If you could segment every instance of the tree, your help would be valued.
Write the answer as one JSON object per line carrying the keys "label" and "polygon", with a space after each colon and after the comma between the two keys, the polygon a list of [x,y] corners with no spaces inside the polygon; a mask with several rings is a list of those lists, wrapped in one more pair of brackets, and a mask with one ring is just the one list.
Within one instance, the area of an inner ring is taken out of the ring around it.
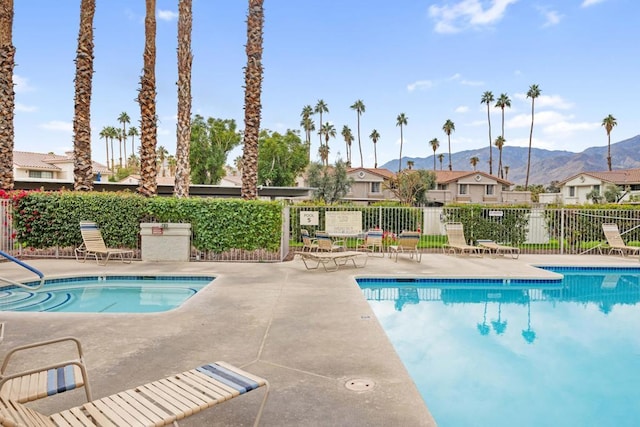
{"label": "tree", "polygon": [[[501,116],[502,120],[501,127],[501,135],[503,139],[504,137],[504,122],[505,124],[504,115],[504,111],[506,107],[510,108],[511,106],[511,101],[507,94],[506,93],[502,93],[498,99],[495,105],[495,107],[500,108],[501,110]],[[499,176],[501,176],[502,170],[498,170]]]}
{"label": "tree", "polygon": [[602,124],[605,128],[607,134],[608,142],[608,150],[607,159],[608,171],[612,171],[611,145],[610,138],[610,134],[612,129],[617,125],[617,121],[615,117],[610,114],[602,120]]}
{"label": "tree", "polygon": [[485,91],[481,98],[481,104],[486,104],[487,108],[488,129],[489,135],[489,174],[493,174],[493,170],[492,167],[493,163],[492,152],[492,139],[491,132],[490,109],[490,105],[494,100],[494,94],[490,91]]}
{"label": "tree", "polygon": [[0,0],[0,115],[0,189],[9,190],[14,189],[13,158],[15,131],[14,124],[15,97],[13,77],[14,73],[16,49],[12,41],[12,37],[14,10],[13,0]]}
{"label": "tree", "polygon": [[436,169],[436,152],[440,145],[439,140],[436,138],[434,138],[430,141],[429,142],[430,144],[434,154],[433,153],[434,161],[434,172]]}
{"label": "tree", "polygon": [[532,140],[534,121],[534,105],[535,99],[539,97],[541,93],[541,91],[537,84],[532,84],[527,93],[527,98],[531,98],[531,125],[529,139],[528,157],[527,166],[526,178],[525,183],[525,188],[528,188],[530,169],[531,158]]}
{"label": "tree", "polygon": [[401,136],[400,141],[400,151],[399,162],[398,171],[399,173],[402,169],[402,159],[403,137],[403,126],[406,126],[408,122],[408,117],[404,114],[406,113],[402,113],[397,116],[396,122],[396,126],[400,126],[400,132]]}
{"label": "tree", "polygon": [[151,196],[157,194],[157,173],[156,156],[157,134],[156,93],[156,78],[155,74],[156,56],[156,0],[145,0],[146,9],[145,22],[145,45],[143,57],[143,73],[141,77],[140,88],[137,100],[141,111],[141,133],[140,172],[141,177],[138,192],[145,196]]}
{"label": "tree", "polygon": [[172,161],[176,163],[171,175],[175,176],[174,191],[175,196],[181,198],[189,196],[190,182],[190,152],[191,130],[191,113],[192,101],[191,82],[193,57],[191,49],[192,23],[193,19],[192,8],[192,0],[180,0],[178,7],[179,12],[178,23],[178,46],[177,51],[178,77],[176,143],[176,156]]}
{"label": "tree", "polygon": [[379,139],[380,139],[380,135],[376,129],[373,129],[369,136],[373,143],[374,149],[374,168],[377,168],[377,154],[376,145]]}
{"label": "tree", "polygon": [[309,186],[315,188],[313,195],[314,200],[321,200],[328,204],[333,204],[343,198],[349,191],[353,182],[353,179],[348,178],[346,171],[346,165],[342,160],[338,159],[333,168],[323,167],[320,163],[314,162],[309,165],[308,172],[308,182]]}
{"label": "tree", "polygon": [[444,169],[443,168],[443,165],[444,155],[445,154],[441,153],[438,155],[438,159],[440,164],[440,170]]}
{"label": "tree", "polygon": [[100,132],[99,134],[99,138],[105,140],[106,150],[106,163],[107,169],[110,169],[109,158],[109,136],[108,127],[105,126]]}
{"label": "tree", "polygon": [[131,138],[131,151],[132,155],[136,155],[135,148],[135,142],[134,144],[135,137],[139,136],[138,128],[133,126],[129,128],[128,134]]}
{"label": "tree", "polygon": [[622,195],[623,191],[623,190],[620,186],[614,185],[608,185],[605,189],[604,193],[604,197],[607,202],[610,203],[615,203],[619,201]]}
{"label": "tree", "polygon": [[115,132],[115,137],[118,139],[119,143],[119,166],[120,168],[124,167],[123,160],[123,145],[127,146],[126,145],[126,137],[123,133],[123,130],[119,128],[114,128]]}
{"label": "tree", "polygon": [[499,177],[503,178],[502,167],[502,156],[504,144],[506,143],[506,140],[501,135],[496,138],[495,145],[498,148],[499,152],[498,174]]}
{"label": "tree", "polygon": [[346,154],[347,158],[346,163],[347,163],[347,167],[351,167],[351,146],[354,139],[350,128],[346,125],[344,125],[341,134],[343,137],[345,141],[346,147]]}
{"label": "tree", "polygon": [[161,176],[164,177],[166,176],[165,163],[166,157],[167,157],[169,153],[167,149],[163,146],[161,145],[157,147],[157,161],[159,166],[161,170]]}
{"label": "tree", "polygon": [[479,163],[479,157],[477,156],[472,156],[470,159],[470,163],[472,166],[474,171],[476,171],[477,164]]}
{"label": "tree", "polygon": [[306,154],[306,144],[303,143],[299,135],[296,131],[289,130],[283,135],[277,132],[272,132],[264,129],[260,134],[259,147],[258,170],[258,184],[263,185],[289,187],[295,186],[296,177],[305,170],[309,163]]}
{"label": "tree", "polygon": [[308,160],[310,162],[311,133],[315,130],[315,124],[311,117],[313,113],[313,109],[310,104],[303,107],[301,114],[301,119],[300,126],[304,129],[305,133],[305,142],[307,146],[307,150]]}
{"label": "tree", "polygon": [[414,170],[408,169],[398,173],[385,184],[386,189],[390,190],[402,204],[410,206],[418,206],[426,204],[429,201],[427,195],[429,190],[435,188],[436,177],[433,172],[422,169]]}
{"label": "tree", "polygon": [[360,119],[361,115],[365,112],[365,106],[362,100],[358,99],[354,104],[349,107],[357,112],[357,131],[359,148],[360,158],[360,167],[363,168],[363,158],[361,141],[360,134]]}
{"label": "tree", "polygon": [[171,155],[169,155],[166,160],[167,161],[167,165],[169,169],[170,176],[171,176],[175,177],[177,165],[177,160],[175,156]]}
{"label": "tree", "polygon": [[504,179],[507,180],[508,180],[508,175],[510,167],[507,165],[506,164],[503,168],[504,172]]}
{"label": "tree", "polygon": [[118,118],[118,123],[119,121],[122,125],[122,134],[124,145],[124,157],[125,161],[127,159],[126,142],[126,138],[128,134],[127,135],[126,125],[130,123],[130,119],[129,115],[125,112],[122,112]]}
{"label": "tree", "polygon": [[80,23],[76,56],[75,91],[73,128],[74,140],[74,189],[87,191],[93,189],[93,177],[91,153],[91,125],[90,120],[93,70],[94,49],[93,34],[93,23],[96,4],[95,0],[82,0],[80,7]]}
{"label": "tree", "polygon": [[326,148],[320,153],[325,163],[325,166],[328,166],[329,142],[329,138],[336,138],[336,131],[334,125],[328,122],[324,123],[319,133],[324,136],[325,142],[324,147]]}
{"label": "tree", "polygon": [[[323,113],[328,113],[329,111],[327,104],[321,99],[319,99],[316,104],[315,108],[314,109],[314,113],[320,114],[319,115],[319,129],[321,130],[323,126],[322,117]],[[320,133],[320,145],[323,145],[322,136]]]}
{"label": "tree", "polygon": [[263,77],[262,57],[263,49],[263,37],[264,15],[263,0],[249,0],[249,5],[247,23],[247,42],[246,46],[247,64],[245,68],[245,123],[244,140],[243,163],[244,169],[242,177],[242,198],[248,200],[257,198],[258,150],[261,114],[261,85]]}
{"label": "tree", "polygon": [[110,140],[111,154],[111,168],[112,172],[115,172],[114,153],[114,149],[113,142],[118,136],[118,129],[112,126],[108,126],[106,129],[107,135]]}
{"label": "tree", "polygon": [[450,136],[453,131],[455,131],[455,124],[449,119],[447,119],[442,128],[448,138],[449,156],[449,170],[452,171],[451,152]]}
{"label": "tree", "polygon": [[[191,125],[190,167],[191,173],[191,183],[196,184],[214,185],[219,183],[221,178],[225,175],[224,168],[228,154],[236,147],[240,145],[242,138],[237,128],[235,120],[209,118],[205,120],[201,115],[196,115]],[[244,155],[242,161],[245,161]]]}

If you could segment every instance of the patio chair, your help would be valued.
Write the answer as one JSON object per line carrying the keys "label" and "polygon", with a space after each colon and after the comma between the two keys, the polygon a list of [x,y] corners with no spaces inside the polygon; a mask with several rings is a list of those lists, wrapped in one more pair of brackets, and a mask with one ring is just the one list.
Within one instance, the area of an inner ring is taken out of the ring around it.
{"label": "patio chair", "polygon": [[172,424],[177,425],[178,421],[224,401],[228,400],[264,386],[266,390],[254,424],[258,425],[269,391],[269,385],[267,381],[223,362],[216,362],[137,387],[69,409],[50,415],[45,415],[6,397],[0,395],[0,425],[5,426],[43,427],[76,426],[161,426]]}
{"label": "patio chair", "polygon": [[464,254],[464,253],[471,254],[475,254],[481,257],[486,250],[486,249],[478,246],[468,245],[465,237],[463,225],[462,223],[445,223],[445,229],[447,236],[447,244],[443,247],[445,253]]}
{"label": "patio chair", "polygon": [[609,247],[609,255],[613,252],[617,252],[624,257],[626,253],[631,253],[635,255],[640,253],[640,247],[632,246],[628,246],[624,241],[621,235],[617,224],[613,223],[603,223],[602,225],[603,231]]}
{"label": "patio chair", "polygon": [[315,236],[318,246],[318,250],[321,251],[327,252],[342,251],[346,250],[346,242],[343,240],[332,240],[329,234],[325,231],[316,231]]}
{"label": "patio chair", "polygon": [[[81,344],[76,338],[68,337],[55,339],[33,343],[13,348],[6,355],[0,369],[0,397],[6,398],[19,403],[24,403],[44,398],[68,391],[83,388],[88,402],[92,400],[84,357]],[[73,349],[71,357],[67,360],[16,372],[9,371],[9,365],[12,360],[20,359],[27,354],[36,352],[38,354],[53,346],[62,349]]]}
{"label": "patio chair", "polygon": [[413,259],[414,255],[417,262],[421,262],[421,253],[418,248],[418,244],[421,236],[420,232],[414,231],[402,231],[398,236],[398,240],[396,245],[389,245],[389,258],[395,252],[395,262],[397,262],[399,253],[408,253],[411,259]]}
{"label": "patio chair", "polygon": [[512,246],[505,245],[499,244],[492,240],[482,240],[477,240],[479,246],[486,249],[490,254],[498,256],[504,256],[509,253],[513,259],[518,259],[520,252],[520,248]]}
{"label": "patio chair", "polygon": [[[100,230],[95,222],[85,221],[80,221],[80,228],[83,241],[82,245],[75,249],[76,261],[85,262],[88,256],[94,256],[98,265],[106,265],[112,256],[117,256],[121,259],[123,263],[130,263],[133,257],[133,250],[108,248],[104,241]],[[100,262],[104,259],[103,263]]]}
{"label": "patio chair", "polygon": [[367,252],[367,255],[378,253],[384,258],[383,235],[383,230],[377,229],[370,229],[365,235],[365,239],[359,239],[358,243],[357,250],[363,250]]}
{"label": "patio chair", "polygon": [[302,230],[301,228],[301,234],[303,242],[302,252],[308,251],[310,252],[313,251],[317,251],[318,249],[317,239],[311,237],[308,230],[303,228]]}

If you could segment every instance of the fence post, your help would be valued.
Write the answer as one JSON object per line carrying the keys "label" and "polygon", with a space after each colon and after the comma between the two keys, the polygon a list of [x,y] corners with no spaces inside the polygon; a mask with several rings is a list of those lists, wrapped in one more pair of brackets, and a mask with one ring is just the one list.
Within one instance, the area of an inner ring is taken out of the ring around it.
{"label": "fence post", "polygon": [[560,237],[559,235],[560,241],[560,255],[564,254],[564,248],[565,232],[564,227],[565,229],[565,208],[561,208],[560,210],[561,218]]}

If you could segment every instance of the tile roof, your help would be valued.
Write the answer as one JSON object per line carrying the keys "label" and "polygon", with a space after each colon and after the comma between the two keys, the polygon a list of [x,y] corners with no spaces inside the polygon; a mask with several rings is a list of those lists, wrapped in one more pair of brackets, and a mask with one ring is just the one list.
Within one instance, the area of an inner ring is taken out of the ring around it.
{"label": "tile roof", "polygon": [[[15,166],[22,168],[29,168],[41,170],[50,170],[59,171],[62,169],[55,164],[73,162],[73,152],[68,152],[63,155],[57,155],[53,153],[37,153],[33,152],[13,151],[13,162]],[[92,161],[92,166],[94,173],[110,174],[111,172],[107,167],[97,162]]]}
{"label": "tile roof", "polygon": [[367,168],[361,167],[363,168],[357,167],[359,168],[348,168],[347,171],[348,174],[361,170],[364,171],[381,176],[385,178],[391,178],[396,174],[391,171],[385,168]]}
{"label": "tile roof", "polygon": [[609,182],[618,185],[623,185],[640,184],[640,167],[635,169],[624,169],[609,171],[583,172],[572,176],[558,183],[561,185],[581,175],[585,175],[593,177],[599,180]]}
{"label": "tile roof", "polygon": [[467,177],[473,175],[481,175],[487,178],[495,180],[500,183],[506,185],[512,185],[512,183],[506,180],[493,175],[490,175],[484,172],[480,171],[457,171],[439,170],[434,171],[436,178],[436,183],[446,183],[458,181],[462,178]]}

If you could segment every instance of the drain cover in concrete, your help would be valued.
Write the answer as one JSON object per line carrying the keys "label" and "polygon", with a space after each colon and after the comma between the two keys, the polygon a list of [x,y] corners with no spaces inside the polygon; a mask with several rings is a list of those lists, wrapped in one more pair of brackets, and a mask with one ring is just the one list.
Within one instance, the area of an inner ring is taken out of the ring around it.
{"label": "drain cover in concrete", "polygon": [[367,391],[373,389],[375,384],[372,380],[368,379],[351,379],[346,382],[345,385],[346,388],[353,391]]}

